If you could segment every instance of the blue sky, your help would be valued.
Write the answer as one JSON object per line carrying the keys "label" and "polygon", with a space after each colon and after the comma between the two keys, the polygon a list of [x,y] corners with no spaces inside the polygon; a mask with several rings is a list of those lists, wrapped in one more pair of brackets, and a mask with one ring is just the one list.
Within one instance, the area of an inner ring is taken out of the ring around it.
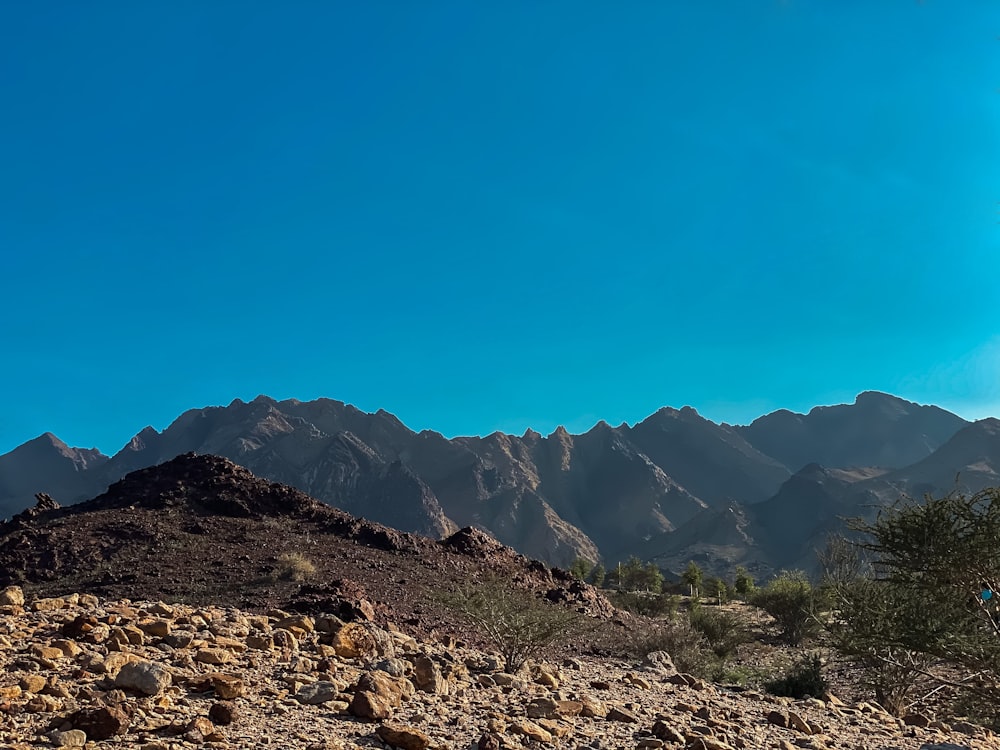
{"label": "blue sky", "polygon": [[638,421],[661,406],[692,405],[711,420],[744,423],[769,410],[850,401],[859,390],[882,390],[976,418],[1000,413],[1000,4],[990,0],[861,3],[758,0],[723,2],[217,2],[9,3],[0,8],[0,297],[2,335],[0,453],[47,430],[76,445],[114,452],[147,423],[161,430],[183,410],[266,394],[279,398],[335,397],[370,411],[385,407],[415,429],[470,434]]}

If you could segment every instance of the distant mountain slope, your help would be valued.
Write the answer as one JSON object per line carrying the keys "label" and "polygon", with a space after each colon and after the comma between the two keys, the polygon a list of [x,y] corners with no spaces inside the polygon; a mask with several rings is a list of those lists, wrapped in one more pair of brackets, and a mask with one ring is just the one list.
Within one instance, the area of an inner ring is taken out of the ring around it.
{"label": "distant mountain slope", "polygon": [[919,497],[927,493],[944,492],[955,489],[967,492],[974,492],[987,487],[1000,486],[1000,419],[988,418],[969,424],[959,431],[937,451],[912,465],[887,474],[884,479],[903,489],[912,496]]}
{"label": "distant mountain slope", "polygon": [[[502,434],[448,439],[433,431],[414,432],[387,411],[368,413],[332,399],[275,401],[269,397],[186,411],[161,433],[147,426],[113,457],[69,447],[50,434],[35,439],[0,458],[0,509],[6,517],[34,504],[35,492],[46,492],[64,504],[94,496],[129,473],[189,453],[221,455],[269,480],[282,482],[349,513],[406,531],[438,539],[461,527],[478,526],[525,555],[564,566],[578,556],[613,564],[635,553],[660,560],[700,559],[726,566],[739,559],[766,568],[800,558],[820,533],[853,507],[890,500],[902,491],[948,490],[958,471],[976,486],[999,481],[1000,451],[996,419],[970,425],[944,410],[916,405],[885,394],[865,393],[852,405],[814,408],[807,416],[778,411],[744,427],[714,424],[690,408],[662,409],[634,426],[600,423],[579,436],[559,428],[547,437],[531,430],[520,436]],[[851,469],[814,466],[817,456],[834,467],[859,466]],[[811,458],[794,473],[789,468],[807,456]]]}
{"label": "distant mountain slope", "polygon": [[713,505],[722,505],[731,501],[758,502],[770,497],[790,475],[789,469],[773,457],[764,454],[750,444],[735,430],[727,425],[718,425],[702,417],[691,407],[679,410],[663,408],[630,430],[629,437],[640,450],[685,488]]}
{"label": "distant mountain slope", "polygon": [[0,457],[0,518],[7,517],[34,503],[33,498],[36,493],[44,493],[61,498],[66,502],[75,502],[91,496],[101,489],[99,480],[94,472],[108,462],[108,458],[95,449],[71,448],[51,433],[46,433],[25,443]]}
{"label": "distant mountain slope", "polygon": [[930,455],[968,423],[956,415],[934,406],[922,406],[884,393],[863,392],[852,405],[823,406],[814,408],[806,415],[781,410],[762,416],[747,426],[734,427],[751,445],[796,472],[811,462],[833,468],[878,466],[896,468],[910,465]]}

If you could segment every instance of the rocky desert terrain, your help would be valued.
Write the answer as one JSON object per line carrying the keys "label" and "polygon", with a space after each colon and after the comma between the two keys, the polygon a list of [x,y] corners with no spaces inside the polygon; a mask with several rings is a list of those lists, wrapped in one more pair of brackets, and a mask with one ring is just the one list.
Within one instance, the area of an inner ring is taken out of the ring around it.
{"label": "rocky desert terrain", "polygon": [[379,625],[361,615],[348,623],[333,614],[304,615],[276,609],[256,613],[228,606],[173,604],[157,601],[103,600],[89,593],[26,599],[21,587],[11,586],[0,592],[0,707],[2,747],[14,750],[39,747],[138,748],[145,750],[217,749],[274,747],[325,750],[360,747],[488,749],[546,747],[579,748],[687,748],[691,750],[841,748],[854,750],[999,748],[1000,738],[970,724],[937,722],[917,715],[898,720],[868,701],[846,705],[830,693],[797,701],[713,684],[676,671],[668,654],[656,651],[641,659],[582,656],[532,662],[516,674],[504,673],[499,656],[442,634],[433,639],[416,638],[390,621]]}

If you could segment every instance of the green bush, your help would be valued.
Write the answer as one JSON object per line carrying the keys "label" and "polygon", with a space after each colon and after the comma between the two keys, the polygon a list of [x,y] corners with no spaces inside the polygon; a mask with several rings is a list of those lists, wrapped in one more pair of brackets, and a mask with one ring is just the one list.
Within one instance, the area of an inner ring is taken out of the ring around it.
{"label": "green bush", "polygon": [[690,612],[689,619],[691,626],[702,635],[715,655],[724,660],[731,656],[737,647],[749,640],[749,634],[742,619],[734,613],[701,607]]}
{"label": "green bush", "polygon": [[771,615],[778,623],[782,640],[791,645],[798,645],[806,638],[816,633],[820,626],[819,613],[823,605],[822,597],[801,571],[791,571],[782,573],[765,587],[757,590],[750,601]]}
{"label": "green bush", "polygon": [[820,697],[828,690],[828,684],[822,674],[822,661],[817,653],[803,657],[799,660],[780,678],[765,684],[765,689],[772,694],[800,699],[807,697]]}
{"label": "green bush", "polygon": [[451,592],[439,593],[435,598],[482,631],[504,658],[505,670],[512,673],[518,671],[528,659],[537,655],[550,645],[583,632],[587,627],[586,619],[572,610],[542,601],[527,591],[515,588],[499,577],[490,577],[479,583],[472,583]]}
{"label": "green bush", "polygon": [[669,594],[645,594],[638,592],[615,591],[611,598],[612,603],[617,607],[636,614],[649,617],[667,617],[672,618],[677,612],[680,600],[678,596]]}

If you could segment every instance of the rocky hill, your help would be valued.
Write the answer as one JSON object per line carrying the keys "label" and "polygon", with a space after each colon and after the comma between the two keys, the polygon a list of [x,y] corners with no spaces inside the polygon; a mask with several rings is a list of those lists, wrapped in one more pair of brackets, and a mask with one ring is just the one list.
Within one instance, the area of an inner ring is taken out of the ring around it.
{"label": "rocky hill", "polygon": [[417,632],[432,632],[446,615],[433,602],[436,594],[485,575],[499,575],[555,600],[573,602],[586,611],[609,617],[612,609],[593,589],[572,579],[567,573],[532,562],[478,530],[465,528],[439,541],[365,521],[313,499],[296,489],[261,479],[224,458],[185,454],[162,464],[132,472],[99,497],[64,508],[42,494],[36,506],[0,524],[0,585],[20,585],[41,596],[72,589],[114,598],[161,598],[196,603],[227,601],[239,606],[262,608],[280,606],[305,611],[320,603],[345,617],[360,611],[377,623],[391,616],[406,622]]}
{"label": "rocky hill", "polygon": [[[413,432],[388,412],[365,413],[335,400],[275,401],[266,397],[185,412],[161,433],[147,426],[113,457],[69,447],[47,434],[0,457],[0,514],[9,516],[31,505],[35,493],[44,492],[66,506],[98,494],[131,471],[163,463],[187,452],[221,455],[267,479],[284,483],[356,516],[437,540],[464,526],[480,528],[529,557],[564,566],[577,556],[613,564],[642,549],[659,560],[697,559],[721,569],[738,559],[768,570],[786,563],[791,548],[805,553],[834,518],[865,500],[884,499],[913,488],[947,491],[959,471],[985,479],[992,476],[988,457],[960,462],[951,441],[962,436],[958,452],[972,454],[991,441],[989,426],[971,426],[953,414],[879,393],[863,393],[850,405],[818,407],[805,416],[776,411],[743,428],[712,423],[690,408],[661,410],[634,426],[599,423],[581,436],[560,428],[546,437],[530,430],[521,436],[501,434],[448,439],[433,431]],[[816,476],[801,471],[812,464],[842,473],[814,492]],[[715,533],[716,543],[698,536]],[[735,526],[730,509],[741,519]]]}

